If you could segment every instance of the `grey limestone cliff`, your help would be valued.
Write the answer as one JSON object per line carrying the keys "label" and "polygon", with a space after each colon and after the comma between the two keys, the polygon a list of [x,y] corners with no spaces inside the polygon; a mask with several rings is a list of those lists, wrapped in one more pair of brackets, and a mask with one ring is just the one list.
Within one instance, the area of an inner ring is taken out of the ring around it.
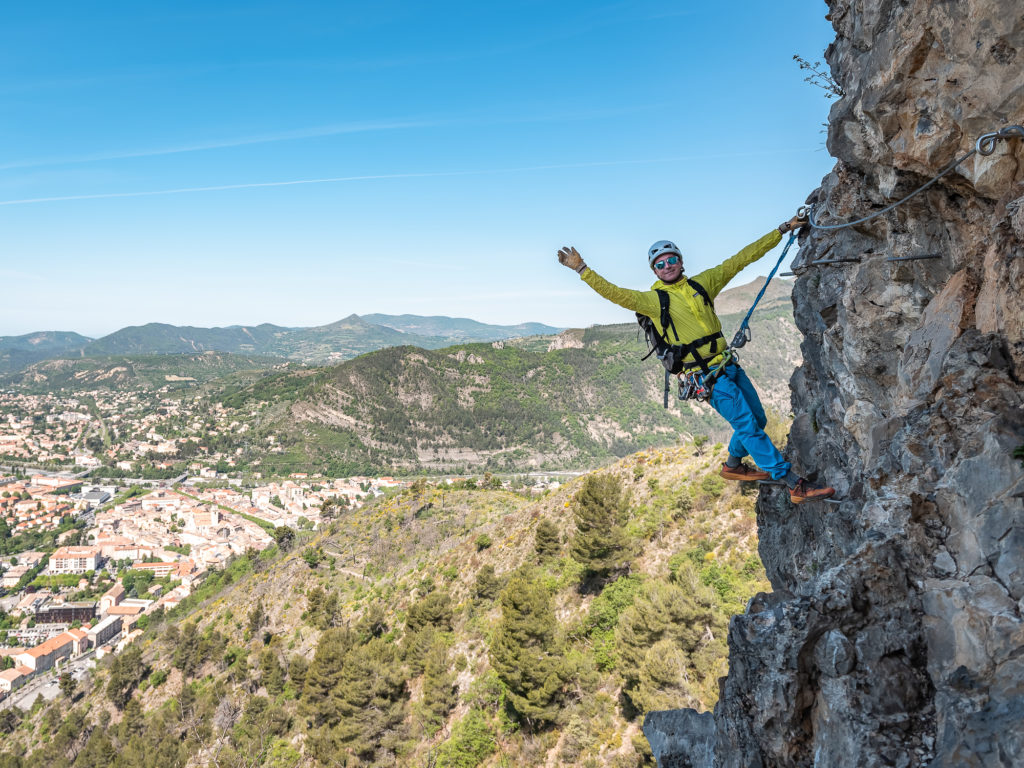
{"label": "grey limestone cliff", "polygon": [[[922,194],[892,212],[852,228],[813,231],[802,238],[793,302],[803,338],[803,363],[791,381],[794,423],[786,453],[798,468],[837,488],[842,504],[792,506],[781,489],[765,488],[758,504],[761,555],[775,591],[757,597],[729,626],[730,669],[713,716],[686,710],[649,715],[644,727],[662,766],[736,767],[1024,766],[1024,470],[1012,454],[1024,438],[1024,139],[1007,139],[989,156],[975,155]],[[830,114],[829,149],[837,165],[812,195],[821,224],[850,221],[899,200],[971,149],[979,135],[1024,122],[1024,5],[1018,0],[833,0],[828,6],[837,37],[825,55],[844,94]]]}

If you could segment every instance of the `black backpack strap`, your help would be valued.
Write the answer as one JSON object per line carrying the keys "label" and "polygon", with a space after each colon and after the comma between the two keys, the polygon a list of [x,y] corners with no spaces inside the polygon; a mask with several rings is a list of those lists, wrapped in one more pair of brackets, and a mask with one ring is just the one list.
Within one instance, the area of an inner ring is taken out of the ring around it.
{"label": "black backpack strap", "polygon": [[696,293],[700,295],[703,300],[708,307],[713,309],[714,307],[713,303],[708,293],[702,285],[687,277],[687,283]]}
{"label": "black backpack strap", "polygon": [[665,342],[669,344],[668,331],[671,328],[677,342],[681,339],[680,338],[672,320],[670,310],[670,296],[667,291],[660,289],[655,289],[659,298],[660,306],[660,323],[662,327],[662,337]]}

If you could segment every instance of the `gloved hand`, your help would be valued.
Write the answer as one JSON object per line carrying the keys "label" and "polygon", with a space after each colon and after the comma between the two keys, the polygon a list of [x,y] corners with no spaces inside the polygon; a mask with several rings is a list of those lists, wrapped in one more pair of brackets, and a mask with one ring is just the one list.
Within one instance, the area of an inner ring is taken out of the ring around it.
{"label": "gloved hand", "polygon": [[785,222],[778,227],[780,233],[785,234],[788,232],[798,229],[804,226],[808,223],[808,219],[797,216],[793,216],[789,221]]}
{"label": "gloved hand", "polygon": [[582,272],[586,265],[579,253],[574,247],[564,247],[558,251],[557,257],[560,263],[572,269],[578,273]]}

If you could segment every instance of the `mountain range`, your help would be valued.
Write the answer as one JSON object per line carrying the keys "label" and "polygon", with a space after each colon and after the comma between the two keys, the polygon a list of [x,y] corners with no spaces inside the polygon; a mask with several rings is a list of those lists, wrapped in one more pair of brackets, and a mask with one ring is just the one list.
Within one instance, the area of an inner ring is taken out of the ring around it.
{"label": "mountain range", "polygon": [[[500,341],[515,338],[556,334],[564,329],[533,322],[510,325],[489,324],[469,319],[443,316],[393,315],[375,313],[363,316],[353,314],[328,325],[292,328],[265,323],[255,326],[233,326],[208,328],[157,323],[126,327],[96,340],[74,332],[44,331],[15,336],[0,336],[0,374],[19,371],[39,361],[66,358],[100,358],[113,356],[183,354],[214,352],[292,360],[314,365],[335,364],[381,348],[409,345],[426,349],[436,349],[460,343]],[[723,315],[744,311],[764,284],[764,277],[724,292],[716,300],[717,310]],[[777,280],[770,284],[760,306],[762,312],[781,306],[788,308],[791,286],[788,281]]]}
{"label": "mountain range", "polygon": [[156,323],[126,327],[99,339],[92,339],[73,332],[39,332],[16,336],[0,337],[0,373],[18,371],[35,362],[58,358],[133,355],[191,354],[213,351],[251,356],[284,358],[317,365],[337,363],[382,347],[410,345],[430,350],[467,341],[492,341],[527,335],[557,333],[561,329],[537,323],[527,323],[511,326],[493,325],[462,318],[377,315],[362,317],[354,314],[324,326],[292,328],[269,324],[207,328]]}

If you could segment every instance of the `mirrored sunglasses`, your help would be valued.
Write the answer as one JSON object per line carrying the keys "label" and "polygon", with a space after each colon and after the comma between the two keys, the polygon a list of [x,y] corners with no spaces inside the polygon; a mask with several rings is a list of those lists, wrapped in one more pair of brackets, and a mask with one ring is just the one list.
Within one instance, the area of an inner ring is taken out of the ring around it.
{"label": "mirrored sunglasses", "polygon": [[674,265],[680,262],[680,256],[673,255],[661,260],[657,261],[654,265],[655,269],[659,270],[663,269],[667,265]]}

